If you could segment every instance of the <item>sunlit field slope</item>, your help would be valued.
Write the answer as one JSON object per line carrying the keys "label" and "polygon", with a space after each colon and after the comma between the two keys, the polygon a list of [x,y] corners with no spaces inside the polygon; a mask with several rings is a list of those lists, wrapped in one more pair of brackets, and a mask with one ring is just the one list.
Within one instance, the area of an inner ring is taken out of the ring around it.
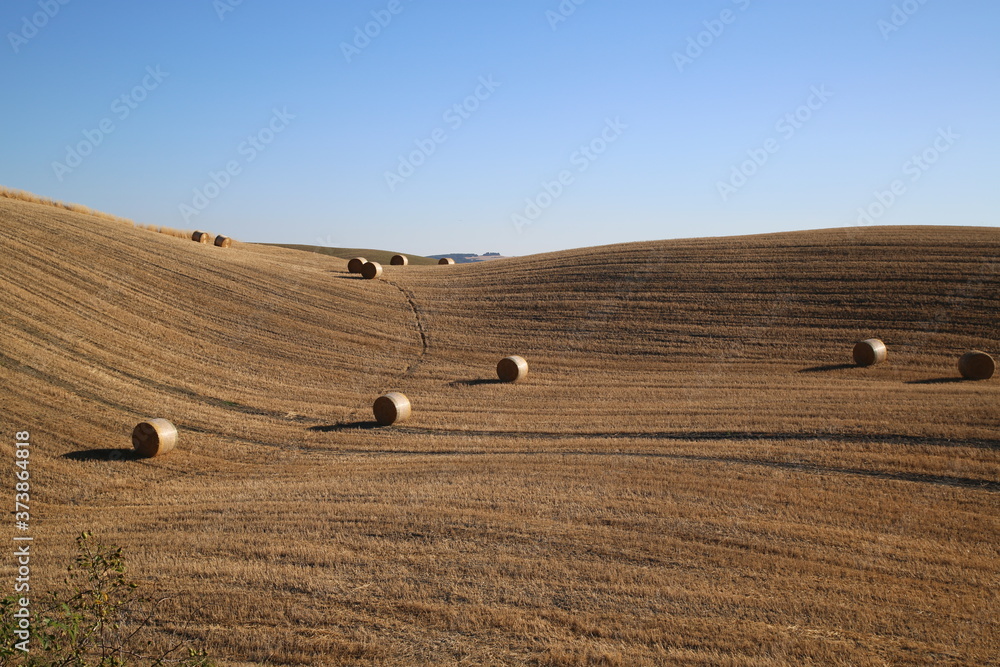
{"label": "sunlit field slope", "polygon": [[[34,203],[0,200],[2,457],[13,462],[12,433],[28,429],[32,436],[33,585],[58,587],[82,529],[124,548],[133,574],[151,591],[166,597],[155,622],[160,642],[186,638],[230,665],[441,664],[624,665],[995,664],[1000,640],[1000,380],[960,381],[957,357],[972,348],[1000,356],[1000,229],[892,227],[630,244],[455,266],[386,267],[382,281],[348,275],[342,258],[239,242],[224,250]],[[130,455],[131,428],[149,416],[170,419],[181,432],[177,450],[141,461]],[[391,428],[373,424],[370,404],[389,389],[409,395],[414,416]],[[850,364],[853,342],[871,336],[885,340],[889,361],[867,369]],[[517,385],[495,383],[495,362],[510,353],[526,357],[531,373]],[[0,577],[13,581],[12,559],[2,559]]]}

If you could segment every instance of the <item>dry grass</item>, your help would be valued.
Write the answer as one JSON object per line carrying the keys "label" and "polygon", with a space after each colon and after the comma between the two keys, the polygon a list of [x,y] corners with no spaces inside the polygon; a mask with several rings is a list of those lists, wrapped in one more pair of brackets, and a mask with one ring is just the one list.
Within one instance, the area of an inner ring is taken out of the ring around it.
{"label": "dry grass", "polygon": [[79,204],[67,203],[41,196],[22,190],[8,188],[0,185],[0,197],[8,199],[47,206],[74,212],[100,219],[128,225],[136,228],[159,233],[178,238],[190,240],[192,236],[193,230],[181,230],[165,226],[150,224],[139,224],[130,219],[101,212]]}
{"label": "dry grass", "polygon": [[136,224],[134,227],[163,234],[170,236],[187,240],[191,240],[192,238],[193,231],[177,229],[158,225],[148,224]]}
{"label": "dry grass", "polygon": [[[20,269],[0,275],[1,394],[9,429],[32,431],[38,586],[57,585],[80,529],[126,547],[132,570],[171,599],[161,617],[198,619],[184,631],[232,665],[360,664],[611,665],[991,664],[999,643],[1000,381],[959,382],[956,355],[973,348],[997,354],[996,312],[1000,312],[1000,229],[878,228],[623,245],[437,269],[412,266],[384,281],[353,281],[339,259],[252,244],[217,254],[162,238],[136,244],[137,231],[69,212],[0,200],[0,248]],[[152,413],[177,424],[183,443],[166,457],[137,460],[128,455],[130,428]],[[406,393],[418,408],[404,424],[382,429],[372,423],[372,397],[391,389]],[[848,342],[877,336],[892,349],[887,363],[855,368]],[[531,374],[514,386],[495,381],[495,361],[513,349],[531,362]],[[0,578],[11,581],[10,559],[0,561]],[[168,619],[162,637],[181,626]]]}
{"label": "dry grass", "polygon": [[127,224],[131,226],[135,224],[131,219],[124,218],[101,212],[79,204],[67,203],[38,195],[22,190],[8,188],[0,185],[0,197],[13,200],[44,205],[83,214],[105,220]]}

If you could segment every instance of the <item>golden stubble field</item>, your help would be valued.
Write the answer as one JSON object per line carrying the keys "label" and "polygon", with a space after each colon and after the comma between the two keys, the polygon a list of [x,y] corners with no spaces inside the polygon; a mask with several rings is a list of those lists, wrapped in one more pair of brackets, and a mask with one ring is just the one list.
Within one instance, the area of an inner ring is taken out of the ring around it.
{"label": "golden stubble field", "polygon": [[[996,664],[1000,637],[1000,380],[958,382],[957,356],[974,348],[1000,355],[1000,230],[995,228],[887,227],[629,244],[455,266],[385,267],[384,281],[360,281],[337,258],[246,243],[223,250],[44,205],[0,199],[3,460],[13,462],[12,432],[32,432],[34,583],[58,585],[82,529],[125,548],[131,572],[151,590],[169,597],[156,620],[162,641],[183,635],[228,665],[447,664],[623,665]],[[177,450],[162,458],[135,461],[129,454],[131,427],[153,416],[169,418],[181,431]],[[389,429],[372,424],[371,402],[388,389],[405,392],[415,405],[412,419]],[[864,370],[848,365],[852,343],[875,335],[889,346],[889,363]],[[532,372],[516,386],[494,383],[496,361],[510,353],[527,357]],[[12,581],[12,560],[0,560],[0,577]]]}

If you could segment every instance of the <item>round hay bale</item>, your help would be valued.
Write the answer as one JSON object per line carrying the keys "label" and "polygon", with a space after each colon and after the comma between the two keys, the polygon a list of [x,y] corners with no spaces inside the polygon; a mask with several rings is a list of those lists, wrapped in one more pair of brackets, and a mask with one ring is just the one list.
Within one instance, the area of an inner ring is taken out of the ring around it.
{"label": "round hay bale", "polygon": [[525,359],[519,356],[513,355],[504,358],[499,361],[497,365],[497,374],[500,380],[504,382],[515,382],[520,380],[527,376],[528,372],[528,365]]}
{"label": "round hay bale", "polygon": [[438,262],[438,265],[451,265],[455,264],[455,260],[454,259],[449,257],[444,257],[446,258],[440,258]]}
{"label": "round hay bale", "polygon": [[397,254],[392,257],[390,261],[390,265],[397,266],[404,266],[408,265],[408,256]]}
{"label": "round hay bale", "polygon": [[222,235],[218,235],[215,239],[214,246],[222,248],[227,248],[231,247],[232,243],[232,239],[228,237]]}
{"label": "round hay bale", "polygon": [[383,270],[382,266],[378,263],[374,262],[366,262],[362,267],[361,274],[364,279],[371,280],[381,277]]}
{"label": "round hay bale", "polygon": [[859,366],[868,367],[884,362],[887,357],[887,350],[885,345],[881,340],[872,338],[860,341],[854,346],[853,353],[854,362]]}
{"label": "round hay bale", "polygon": [[959,370],[963,378],[970,380],[985,380],[989,379],[994,375],[996,367],[995,361],[989,354],[979,351],[969,351],[961,356],[958,364]]}
{"label": "round hay bale", "polygon": [[411,414],[411,404],[408,398],[404,394],[397,392],[389,392],[377,398],[373,405],[373,411],[376,421],[381,425],[385,426],[406,420]]}
{"label": "round hay bale", "polygon": [[159,418],[154,418],[136,425],[132,433],[132,444],[137,453],[143,457],[149,458],[168,453],[175,448],[177,437],[177,429],[172,423],[165,419]]}
{"label": "round hay bale", "polygon": [[208,233],[200,231],[195,231],[192,235],[192,240],[199,243],[205,244],[209,244],[211,241],[211,237]]}
{"label": "round hay bale", "polygon": [[360,274],[363,266],[367,263],[367,259],[360,257],[356,257],[349,260],[348,265],[348,271],[351,273]]}

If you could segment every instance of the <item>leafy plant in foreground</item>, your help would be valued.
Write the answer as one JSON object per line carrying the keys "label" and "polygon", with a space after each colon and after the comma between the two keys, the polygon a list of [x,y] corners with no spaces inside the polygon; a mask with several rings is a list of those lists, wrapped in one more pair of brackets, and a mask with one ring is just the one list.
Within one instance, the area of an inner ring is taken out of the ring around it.
{"label": "leafy plant in foreground", "polygon": [[13,614],[19,607],[17,594],[0,599],[0,667],[124,667],[130,665],[152,666],[211,667],[211,663],[203,651],[190,648],[182,641],[158,653],[153,652],[151,639],[146,637],[157,604],[161,602],[140,592],[138,584],[128,579],[122,548],[103,545],[93,540],[91,533],[85,532],[76,538],[78,552],[65,580],[66,591],[51,592],[43,604],[44,610],[31,614],[29,652],[17,649],[19,621]]}

